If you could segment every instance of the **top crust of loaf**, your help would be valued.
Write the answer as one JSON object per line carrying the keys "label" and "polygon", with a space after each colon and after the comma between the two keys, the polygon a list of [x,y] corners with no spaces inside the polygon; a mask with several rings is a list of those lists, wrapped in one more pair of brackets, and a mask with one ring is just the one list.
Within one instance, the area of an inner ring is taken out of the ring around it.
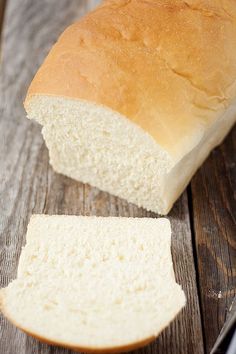
{"label": "top crust of loaf", "polygon": [[236,2],[232,0],[161,0],[109,0],[103,2],[98,8],[73,25],[66,29],[50,52],[44,63],[36,75],[29,89],[25,104],[29,117],[33,115],[30,102],[33,95],[52,95],[84,100],[105,106],[125,116],[148,132],[159,144],[175,158],[181,158],[195,147],[214,123],[222,116],[227,107],[231,105],[236,95]]}

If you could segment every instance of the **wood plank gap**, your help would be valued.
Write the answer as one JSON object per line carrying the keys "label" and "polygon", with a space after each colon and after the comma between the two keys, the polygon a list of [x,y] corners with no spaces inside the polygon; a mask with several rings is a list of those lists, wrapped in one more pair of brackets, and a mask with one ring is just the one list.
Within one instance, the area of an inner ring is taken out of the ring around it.
{"label": "wood plank gap", "polygon": [[197,250],[195,234],[194,220],[193,199],[192,191],[191,186],[191,181],[187,188],[187,195],[189,214],[189,221],[191,233],[192,241],[192,249],[195,268],[196,278],[196,285],[198,297],[199,304],[200,314],[202,329],[202,334],[204,350],[205,354],[207,352],[206,347],[206,341],[204,324],[203,315],[203,308],[201,295],[200,286],[200,276],[198,266]]}

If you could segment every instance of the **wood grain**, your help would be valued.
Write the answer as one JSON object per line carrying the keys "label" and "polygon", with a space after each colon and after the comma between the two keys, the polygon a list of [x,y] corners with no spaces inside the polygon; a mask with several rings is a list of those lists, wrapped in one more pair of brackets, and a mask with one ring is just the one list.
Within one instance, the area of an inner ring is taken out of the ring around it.
{"label": "wood grain", "polygon": [[225,321],[228,310],[236,293],[236,222],[235,217],[236,167],[235,159],[236,143],[236,127],[222,145],[213,151],[211,155],[193,179],[191,185],[193,200],[193,216],[197,255],[199,287],[201,296],[202,313],[206,347],[206,352],[209,353],[214,344]]}
{"label": "wood grain", "polygon": [[0,36],[1,34],[3,24],[4,14],[6,2],[5,0],[0,0]]}

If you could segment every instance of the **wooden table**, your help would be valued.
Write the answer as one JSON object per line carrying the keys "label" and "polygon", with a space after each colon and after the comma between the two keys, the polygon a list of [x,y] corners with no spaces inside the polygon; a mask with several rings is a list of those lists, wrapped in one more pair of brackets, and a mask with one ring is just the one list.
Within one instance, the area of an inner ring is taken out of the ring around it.
{"label": "wooden table", "polygon": [[[25,237],[27,224],[32,213],[99,215],[107,216],[112,215],[144,217],[142,216],[157,217],[155,215],[108,194],[55,173],[48,164],[48,153],[40,133],[40,126],[26,119],[22,104],[28,84],[51,46],[66,26],[84,14],[99,1],[89,0],[8,0],[3,24],[1,73],[0,82],[0,286],[6,286],[16,275],[18,260]],[[236,131],[235,128],[220,147],[214,150],[204,165],[198,172],[169,215],[173,230],[172,250],[177,281],[183,286],[187,296],[187,306],[178,317],[153,344],[135,353],[143,354],[194,354],[209,353],[212,346],[226,318],[227,312],[236,291],[236,247],[234,211],[235,207],[234,195],[236,180],[235,153]],[[62,353],[67,354],[72,352],[60,348],[47,346],[27,336],[18,330],[1,317],[0,322],[0,354]]]}

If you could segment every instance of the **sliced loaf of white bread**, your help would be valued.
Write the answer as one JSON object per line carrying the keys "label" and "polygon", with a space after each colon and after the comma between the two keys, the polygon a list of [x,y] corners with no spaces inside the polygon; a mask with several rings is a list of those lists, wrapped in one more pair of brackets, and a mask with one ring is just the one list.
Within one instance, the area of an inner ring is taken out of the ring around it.
{"label": "sliced loaf of white bread", "polygon": [[235,122],[236,114],[236,0],[185,0],[147,0],[106,0],[101,5],[78,22],[66,29],[50,52],[31,84],[25,102],[25,107],[29,118],[37,120],[43,127],[42,132],[49,150],[50,161],[55,170],[77,180],[90,184],[152,211],[166,215],[193,175],[215,146],[221,142]]}
{"label": "sliced loaf of white bread", "polygon": [[28,228],[27,241],[20,258],[17,279],[0,291],[1,309],[7,318],[18,327],[29,334],[46,342],[84,351],[119,352],[142,346],[154,339],[177,315],[185,303],[185,296],[181,288],[175,281],[170,250],[171,240],[170,222],[166,219],[108,218],[96,217],[34,215],[31,219]]}

